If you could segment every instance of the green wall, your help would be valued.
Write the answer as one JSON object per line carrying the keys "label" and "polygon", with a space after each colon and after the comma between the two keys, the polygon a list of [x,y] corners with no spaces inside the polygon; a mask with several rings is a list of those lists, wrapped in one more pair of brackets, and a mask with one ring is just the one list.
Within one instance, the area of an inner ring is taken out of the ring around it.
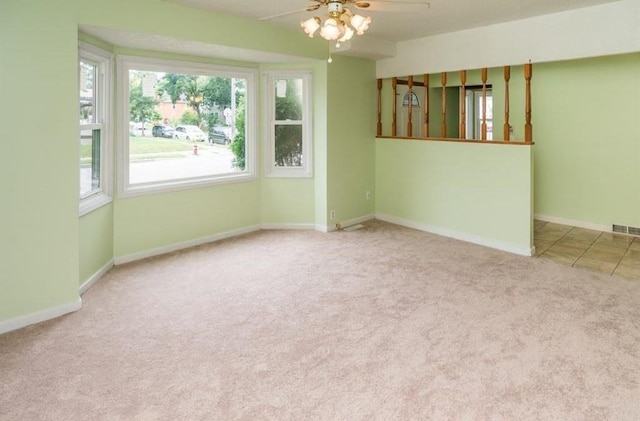
{"label": "green wall", "polygon": [[313,77],[314,97],[313,105],[314,107],[314,125],[313,129],[314,137],[313,141],[314,145],[313,169],[314,177],[314,221],[316,229],[325,230],[328,224],[327,189],[328,165],[327,161],[328,157],[327,153],[328,129],[328,96],[327,92],[328,76],[327,65],[315,70]]}
{"label": "green wall", "polygon": [[[304,36],[300,36],[300,31],[287,29],[266,23],[234,16],[213,13],[195,8],[190,8],[166,1],[158,0],[113,0],[98,2],[88,2],[80,0],[58,0],[55,5],[73,18],[76,24],[96,26],[140,33],[156,34],[177,39],[188,40],[253,50],[285,54],[311,59],[323,57],[326,53],[326,43],[319,39],[310,40]],[[25,3],[25,6],[45,4],[49,0],[7,0],[11,3]],[[185,24],[175,24],[181,21]]]}
{"label": "green wall", "polygon": [[618,224],[640,227],[640,84],[640,54],[631,54],[534,65],[532,86],[533,116],[533,135],[535,143],[535,212],[543,215],[606,226]]}
{"label": "green wall", "polygon": [[113,221],[113,204],[108,204],[87,214],[80,218],[79,223],[79,280],[80,286],[90,279],[94,275],[113,261],[113,234],[114,230]]}
{"label": "green wall", "polygon": [[14,129],[3,133],[1,142],[0,167],[0,321],[57,307],[70,305],[78,300],[79,235],[78,220],[78,184],[77,47],[77,26],[71,13],[53,2],[42,2],[34,8],[33,2],[3,1],[0,6],[0,94],[3,99],[0,114],[1,127]]}
{"label": "green wall", "polygon": [[410,140],[396,139],[376,139],[376,216],[382,219],[522,254],[529,254],[532,244],[532,146]]}
{"label": "green wall", "polygon": [[335,57],[328,67],[327,91],[328,95],[327,111],[328,115],[327,150],[327,211],[335,210],[336,220],[326,222],[330,228],[347,221],[374,214],[374,198],[366,200],[366,191],[370,191],[373,196],[375,186],[374,171],[375,146],[373,140],[375,133],[374,109],[376,88],[375,69],[370,61],[347,57]]}
{"label": "green wall", "polygon": [[310,178],[265,178],[261,184],[261,222],[266,225],[270,224],[279,225],[288,225],[292,224],[309,226],[313,226],[315,222],[315,210],[314,203],[315,197],[314,180]]}
{"label": "green wall", "polygon": [[145,252],[218,234],[260,224],[259,186],[257,182],[246,182],[196,189],[188,189],[180,191],[116,200],[114,210],[114,253],[116,258]]}

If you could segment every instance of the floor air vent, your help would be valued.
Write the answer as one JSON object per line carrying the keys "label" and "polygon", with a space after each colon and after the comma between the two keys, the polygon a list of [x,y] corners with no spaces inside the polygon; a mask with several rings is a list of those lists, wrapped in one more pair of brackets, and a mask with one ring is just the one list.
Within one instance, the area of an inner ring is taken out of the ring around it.
{"label": "floor air vent", "polygon": [[640,228],[634,227],[628,227],[628,233],[632,235],[639,236],[640,236]]}
{"label": "floor air vent", "polygon": [[613,224],[612,227],[612,231],[618,233],[628,234],[636,236],[640,236],[640,228],[634,227],[629,227],[621,225]]}
{"label": "floor air vent", "polygon": [[613,223],[612,230],[613,232],[620,233],[628,233],[628,228],[629,227],[620,225],[614,224]]}

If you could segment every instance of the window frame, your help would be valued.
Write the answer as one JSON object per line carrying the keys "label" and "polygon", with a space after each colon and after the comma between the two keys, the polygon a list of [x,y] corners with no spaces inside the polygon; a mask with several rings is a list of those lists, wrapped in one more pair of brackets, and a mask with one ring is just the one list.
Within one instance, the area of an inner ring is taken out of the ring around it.
{"label": "window frame", "polygon": [[[312,70],[268,70],[264,73],[265,99],[265,114],[264,119],[266,128],[265,139],[264,169],[266,177],[283,178],[313,178],[313,138],[312,91]],[[302,79],[303,92],[302,117],[302,143],[303,159],[301,167],[279,167],[275,165],[275,131],[276,125],[284,121],[275,120],[275,99],[276,79],[297,78]]]}
{"label": "window frame", "polygon": [[[80,193],[80,172],[78,181],[79,207],[79,217],[89,213],[113,201],[112,144],[112,115],[113,93],[112,84],[113,54],[93,45],[78,41],[78,88],[80,84],[80,62],[83,61],[96,66],[96,77],[98,86],[94,90],[96,97],[94,103],[95,122],[78,125],[78,169],[80,170],[80,138],[82,130],[100,130],[100,187],[84,194]],[[81,94],[78,90],[78,101]]]}
{"label": "window frame", "polygon": [[[466,131],[465,136],[469,139],[481,140],[482,108],[482,86],[470,86],[466,88],[465,93],[466,97],[464,98],[466,110]],[[486,94],[487,98],[493,98],[493,92],[492,85],[488,84],[486,87]],[[487,115],[493,115],[493,99],[491,99],[491,107],[487,106]],[[491,131],[491,136],[489,136],[489,131],[487,130],[487,141],[493,141],[493,131]],[[487,129],[488,129],[490,121],[492,126],[493,118],[487,118]]]}
{"label": "window frame", "polygon": [[[116,60],[117,71],[119,119],[118,132],[118,154],[117,158],[118,178],[118,196],[122,198],[202,187],[252,181],[256,179],[256,132],[257,86],[258,70],[253,68],[230,66],[175,60],[124,55],[119,55]],[[132,184],[129,181],[129,123],[130,119],[129,88],[129,70],[135,70],[176,73],[235,78],[242,78],[246,80],[245,114],[245,170],[241,172],[210,175]]]}

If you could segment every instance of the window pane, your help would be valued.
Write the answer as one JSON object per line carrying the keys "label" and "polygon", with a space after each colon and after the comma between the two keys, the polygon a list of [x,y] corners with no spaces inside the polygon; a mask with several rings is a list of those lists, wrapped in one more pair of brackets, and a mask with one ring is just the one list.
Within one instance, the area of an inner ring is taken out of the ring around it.
{"label": "window pane", "polygon": [[291,78],[289,79],[277,79],[275,85],[275,119],[280,121],[291,120],[297,121],[302,120],[303,114],[302,115],[303,100],[302,96],[303,88],[303,80],[300,78]]}
{"label": "window pane", "polygon": [[129,184],[149,183],[228,174],[244,171],[245,167],[244,143],[245,139],[244,114],[246,80],[237,78],[131,70],[129,74],[130,127],[129,134]]}
{"label": "window pane", "polygon": [[80,60],[79,101],[80,124],[88,124],[96,122],[95,115],[95,110],[94,106],[95,102],[95,84],[96,66]]}
{"label": "window pane", "polygon": [[275,129],[275,166],[280,167],[298,167],[302,166],[303,151],[302,148],[302,137],[303,129],[302,125],[280,125],[276,124]]}
{"label": "window pane", "polygon": [[84,196],[101,187],[100,184],[100,154],[101,150],[100,145],[101,129],[89,130],[81,130],[80,143],[81,162],[80,163],[80,195]]}

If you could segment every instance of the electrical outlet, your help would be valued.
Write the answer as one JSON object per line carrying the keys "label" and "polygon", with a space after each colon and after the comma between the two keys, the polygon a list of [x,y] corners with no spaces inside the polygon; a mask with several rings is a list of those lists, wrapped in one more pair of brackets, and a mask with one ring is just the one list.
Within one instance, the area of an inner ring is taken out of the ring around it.
{"label": "electrical outlet", "polygon": [[331,210],[330,213],[330,219],[333,220],[335,219],[336,215],[334,210]]}
{"label": "electrical outlet", "polygon": [[371,191],[367,190],[366,193],[365,198],[366,196],[366,200],[370,200],[371,198]]}

